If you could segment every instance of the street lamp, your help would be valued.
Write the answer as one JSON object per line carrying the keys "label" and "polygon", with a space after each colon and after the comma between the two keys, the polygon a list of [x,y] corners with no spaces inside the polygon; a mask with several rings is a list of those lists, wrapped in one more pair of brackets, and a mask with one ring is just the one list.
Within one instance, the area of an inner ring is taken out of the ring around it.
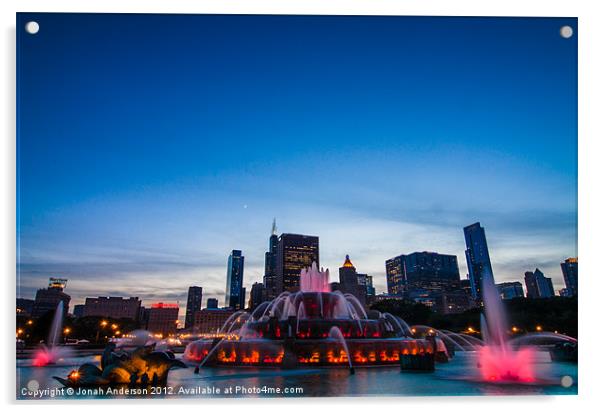
{"label": "street lamp", "polygon": [[102,329],[108,325],[108,322],[106,320],[102,320],[100,323],[100,327],[97,331],[96,339],[96,343],[100,342],[99,341],[101,328]]}

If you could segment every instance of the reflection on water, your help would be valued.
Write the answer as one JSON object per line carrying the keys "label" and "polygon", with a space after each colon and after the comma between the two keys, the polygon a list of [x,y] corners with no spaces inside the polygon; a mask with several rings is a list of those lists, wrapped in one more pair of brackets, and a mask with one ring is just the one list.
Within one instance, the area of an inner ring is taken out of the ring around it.
{"label": "reflection on water", "polygon": [[[448,395],[571,394],[577,394],[577,366],[569,363],[551,363],[547,353],[539,353],[536,358],[537,370],[549,380],[549,385],[500,384],[480,382],[474,379],[479,377],[475,353],[460,353],[448,364],[438,364],[435,373],[401,373],[399,367],[386,367],[358,368],[355,375],[350,375],[347,369],[336,368],[332,369],[290,370],[243,368],[230,369],[218,368],[202,368],[198,375],[193,374],[193,368],[171,371],[167,384],[174,388],[174,394],[170,396],[160,395],[151,397],[227,397],[314,396],[425,396]],[[64,359],[60,365],[39,368],[31,367],[31,360],[19,360],[17,370],[17,396],[21,397],[22,388],[26,388],[32,379],[36,381],[40,389],[52,389],[62,387],[51,376],[66,377],[69,372],[85,362],[95,362],[94,357],[77,357]],[[246,393],[224,394],[224,389],[237,387],[252,388],[303,388],[303,394],[284,394]],[[220,395],[190,394],[191,390],[221,388]],[[560,386],[560,379],[565,376],[570,376],[573,380],[573,384],[567,388]],[[179,393],[180,389],[189,389],[187,393]]]}

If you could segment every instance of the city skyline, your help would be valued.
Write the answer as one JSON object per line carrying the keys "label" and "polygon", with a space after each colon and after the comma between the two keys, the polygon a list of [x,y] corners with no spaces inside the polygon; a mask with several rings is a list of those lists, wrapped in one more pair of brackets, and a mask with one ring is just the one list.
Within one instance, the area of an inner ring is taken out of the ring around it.
{"label": "city skyline", "polygon": [[[386,290],[385,259],[422,250],[457,255],[461,278],[467,275],[462,227],[478,221],[485,227],[496,282],[522,280],[524,272],[538,268],[553,280],[555,292],[565,285],[559,263],[577,254],[576,38],[562,39],[559,28],[576,20],[564,18],[528,19],[328,17],[315,16],[161,16],[160,37],[153,17],[107,15],[101,28],[93,14],[67,23],[64,16],[39,14],[40,33],[20,39],[18,162],[18,297],[32,297],[51,275],[68,279],[73,304],[81,304],[86,296],[113,295],[140,297],[144,301],[185,302],[189,285],[203,286],[203,298],[217,297],[224,304],[226,262],[230,250],[242,250],[245,256],[245,287],[262,280],[272,218],[276,216],[281,232],[319,235],[321,265],[336,271],[349,253],[362,273],[372,275],[377,294]],[[119,33],[119,42],[107,40],[106,21]],[[95,54],[82,53],[90,42],[98,46]],[[140,47],[139,35],[151,40]],[[64,75],[75,80],[64,85]]]}
{"label": "city skyline", "polygon": [[[177,302],[181,311],[179,317],[179,319],[183,320],[188,317],[188,305],[183,306],[179,303],[190,301],[190,290],[196,288],[202,290],[203,287],[189,286],[185,295],[186,300],[171,300]],[[210,295],[205,297],[205,301],[208,299],[214,298],[218,300],[218,302],[223,304],[220,308],[232,307],[228,304],[227,291],[227,286],[220,298],[220,294]],[[519,279],[497,281],[496,284],[518,283],[524,286],[525,290],[528,288],[528,283],[526,283],[524,277]],[[100,298],[104,297],[104,294],[92,294],[92,296],[89,295],[84,298],[72,297],[71,303],[77,305],[82,299],[85,303],[91,298],[99,297]],[[226,267],[229,270],[224,278],[224,282],[228,285],[228,279],[230,272],[230,262],[233,253],[243,254],[245,251],[233,250],[229,255]],[[553,284],[553,294],[558,296],[562,288],[567,287],[566,280],[563,280],[563,287],[561,288],[555,284]],[[169,301],[158,298],[154,298],[152,299],[147,299],[146,305],[150,305],[158,302]],[[408,255],[421,254],[427,252],[431,254],[439,255],[439,252],[430,250],[432,251],[415,251],[411,253],[407,253]],[[377,290],[377,294],[387,294],[388,287],[387,289],[386,271],[385,273],[385,288],[381,291]],[[559,264],[560,268],[567,262],[575,262],[576,258],[569,257]],[[251,289],[249,288],[245,298],[245,307],[251,297]],[[276,220],[274,219],[270,236],[277,235],[275,231],[276,225]],[[467,273],[460,276],[460,279],[469,281],[470,277],[467,268]],[[454,259],[454,262],[460,261],[457,256],[452,254],[448,256]],[[115,293],[113,296],[121,297],[122,296],[128,296],[126,294]],[[245,293],[247,283],[242,283],[242,289]],[[252,281],[251,284],[262,283],[263,279],[259,281]],[[349,255],[346,255],[344,263],[346,263],[349,259]],[[479,224],[478,222],[468,226],[472,227]],[[386,265],[389,260],[386,260],[384,264]],[[287,235],[298,235],[296,234],[284,234]],[[19,298],[29,298],[24,296]],[[330,280],[334,282],[334,278]],[[201,306],[205,307],[201,302]],[[536,272],[541,270],[536,269]],[[137,300],[140,297],[136,296]],[[304,234],[303,237],[307,237]],[[465,266],[467,266],[465,260]],[[52,280],[55,278],[49,278]],[[36,288],[37,291],[40,288]],[[141,301],[145,301],[142,298]]]}

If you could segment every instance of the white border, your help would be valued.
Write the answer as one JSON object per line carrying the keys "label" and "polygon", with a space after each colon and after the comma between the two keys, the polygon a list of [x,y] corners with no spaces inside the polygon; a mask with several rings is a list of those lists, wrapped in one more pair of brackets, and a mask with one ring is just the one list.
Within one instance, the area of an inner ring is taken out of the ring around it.
{"label": "white border", "polygon": [[[5,319],[1,342],[4,359],[0,386],[7,408],[22,411],[42,409],[59,410],[103,410],[124,406],[129,409],[141,408],[145,410],[162,411],[177,403],[180,409],[228,409],[264,411],[270,409],[301,411],[318,408],[354,410],[383,409],[436,409],[448,412],[465,412],[469,409],[497,412],[523,407],[530,410],[560,411],[593,409],[602,393],[597,384],[601,370],[599,349],[601,342],[598,304],[602,302],[601,265],[597,252],[597,235],[602,233],[599,214],[602,209],[600,198],[600,142],[602,138],[600,106],[602,62],[602,26],[594,1],[518,0],[494,1],[460,0],[419,1],[385,0],[247,0],[197,1],[119,0],[97,1],[53,0],[10,1],[0,1],[3,35],[1,61],[3,95],[0,114],[4,134],[0,149],[1,200],[0,205],[2,274],[5,281],[4,296]],[[355,14],[378,15],[549,16],[579,17],[579,255],[582,275],[579,319],[580,331],[579,397],[491,397],[369,398],[348,398],[273,400],[227,400],[100,402],[15,403],[14,312],[15,230],[15,16],[16,11],[43,12],[203,13],[276,14]]]}

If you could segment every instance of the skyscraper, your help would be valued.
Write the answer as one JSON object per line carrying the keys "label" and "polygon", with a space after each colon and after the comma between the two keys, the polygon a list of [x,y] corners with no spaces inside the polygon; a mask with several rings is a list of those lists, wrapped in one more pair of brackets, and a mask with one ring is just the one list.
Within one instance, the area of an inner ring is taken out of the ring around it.
{"label": "skyscraper", "polygon": [[277,260],[278,238],[277,234],[276,219],[273,220],[271,235],[269,239],[269,249],[265,254],[265,259],[264,282],[263,281],[265,299],[270,300],[274,299],[278,295],[277,286]]}
{"label": "skyscraper", "polygon": [[244,308],[244,300],[245,300],[243,288],[244,262],[244,256],[242,256],[242,251],[238,250],[233,250],[228,259],[227,279],[226,296],[226,305],[236,310]]}
{"label": "skyscraper", "polygon": [[534,272],[529,271],[525,272],[525,283],[527,290],[527,298],[548,298],[554,296],[554,290],[551,278],[545,277],[543,273],[537,268],[536,268]]}
{"label": "skyscraper", "polygon": [[360,285],[358,274],[348,255],[346,255],[346,258],[342,267],[339,268],[339,288],[345,293],[353,294],[363,306],[366,304],[366,283]]}
{"label": "skyscraper", "polygon": [[422,290],[434,292],[455,289],[459,288],[460,279],[456,255],[449,255],[426,251],[424,252],[416,252],[406,255],[401,255],[386,261],[387,278],[389,291],[390,294],[400,295],[404,295],[416,290]]}
{"label": "skyscraper", "polygon": [[578,295],[578,258],[567,258],[564,262],[560,264],[562,271],[566,287],[566,296],[574,296]]}
{"label": "skyscraper", "polygon": [[403,256],[398,256],[385,261],[386,270],[387,286],[388,294],[392,295],[399,296],[403,295],[405,291],[405,282],[404,275],[405,271],[404,266]]}
{"label": "skyscraper", "polygon": [[469,275],[468,276],[471,284],[471,290],[473,298],[478,302],[482,302],[482,289],[484,277],[491,277],[491,284],[494,284],[493,273],[484,229],[478,222],[464,228],[464,233],[467,251],[465,251]]}
{"label": "skyscraper", "polygon": [[276,267],[276,290],[278,294],[284,291],[296,291],[299,287],[300,272],[304,268],[310,267],[314,261],[319,267],[319,238],[315,236],[296,234],[281,234],[278,240]]}
{"label": "skyscraper", "polygon": [[187,302],[185,318],[185,328],[188,329],[192,328],[194,321],[194,313],[201,310],[202,302],[202,287],[196,286],[191,286],[188,291],[188,295]]}

